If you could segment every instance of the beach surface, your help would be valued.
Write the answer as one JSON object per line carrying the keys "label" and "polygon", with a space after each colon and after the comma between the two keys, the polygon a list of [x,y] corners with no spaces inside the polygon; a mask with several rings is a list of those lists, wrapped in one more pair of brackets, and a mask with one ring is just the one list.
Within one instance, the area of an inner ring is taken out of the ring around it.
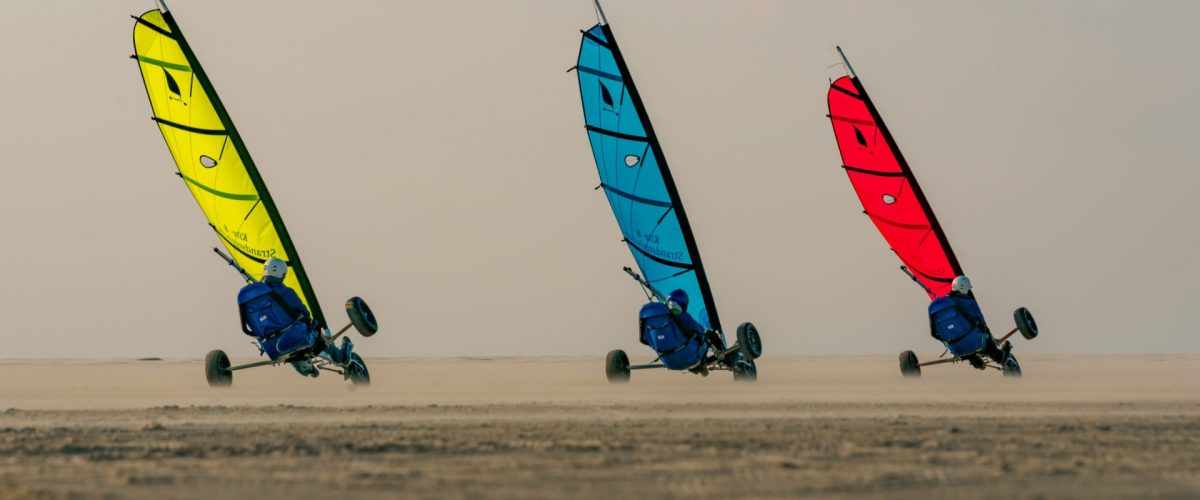
{"label": "beach surface", "polygon": [[1083,356],[1023,354],[1024,378],[1011,380],[962,365],[928,367],[920,380],[901,379],[894,356],[766,357],[760,360],[758,383],[735,383],[726,371],[707,376],[639,370],[626,385],[605,382],[602,357],[370,359],[373,385],[356,389],[332,372],[306,381],[286,366],[237,371],[231,389],[208,388],[200,359],[132,360],[0,360],[0,498],[112,497],[116,498],[377,497],[468,498],[729,497],[988,498],[1194,498],[1200,495],[1200,354]]}

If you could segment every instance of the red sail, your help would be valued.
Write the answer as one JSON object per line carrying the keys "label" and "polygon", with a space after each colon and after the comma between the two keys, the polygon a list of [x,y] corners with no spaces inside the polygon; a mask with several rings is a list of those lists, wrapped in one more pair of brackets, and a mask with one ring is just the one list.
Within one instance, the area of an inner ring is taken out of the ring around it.
{"label": "red sail", "polygon": [[948,242],[912,173],[873,104],[857,78],[843,77],[832,83],[828,96],[829,114],[842,159],[843,166],[867,214],[901,261],[931,293],[931,299],[949,294],[951,280],[962,272]]}

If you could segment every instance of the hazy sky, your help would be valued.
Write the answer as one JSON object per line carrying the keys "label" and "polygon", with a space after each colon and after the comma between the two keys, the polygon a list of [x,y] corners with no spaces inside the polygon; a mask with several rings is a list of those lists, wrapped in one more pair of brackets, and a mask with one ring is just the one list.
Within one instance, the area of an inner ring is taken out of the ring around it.
{"label": "hazy sky", "polygon": [[[1044,337],[1019,344],[1019,352],[1200,351],[1194,313],[1200,290],[1196,124],[1200,116],[1199,2],[1033,1],[605,1],[606,10],[673,169],[727,328],[748,320],[760,326],[767,354],[941,352],[927,332],[925,295],[898,270],[899,263],[865,216],[842,170],[824,105],[829,78],[842,75],[834,46],[842,44],[903,149],[976,289],[992,328],[1007,331],[1014,307],[1028,305],[1040,322]],[[359,294],[371,303],[383,325],[379,335],[358,343],[365,356],[595,354],[619,347],[649,359],[634,337],[641,292],[619,269],[632,261],[601,192],[586,137],[573,73],[580,32],[596,22],[589,0],[275,2],[174,0],[171,7],[237,124],[281,210],[332,323],[341,323],[343,300]],[[0,229],[0,356],[200,356],[213,347],[241,356],[257,354],[238,328],[235,295],[241,280],[209,250],[218,241],[179,179],[150,111],[132,54],[132,18],[154,5],[148,1],[0,2]]]}

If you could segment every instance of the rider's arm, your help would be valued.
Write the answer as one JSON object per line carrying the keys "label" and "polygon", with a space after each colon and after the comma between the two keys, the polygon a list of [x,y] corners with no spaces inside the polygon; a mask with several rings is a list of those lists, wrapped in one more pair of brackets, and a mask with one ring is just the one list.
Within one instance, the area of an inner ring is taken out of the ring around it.
{"label": "rider's arm", "polygon": [[288,306],[294,310],[299,312],[302,320],[307,321],[311,320],[310,312],[303,302],[293,289],[285,287],[282,295]]}
{"label": "rider's arm", "polygon": [[680,324],[691,337],[701,336],[705,333],[706,329],[693,318],[690,314],[683,312],[676,317]]}

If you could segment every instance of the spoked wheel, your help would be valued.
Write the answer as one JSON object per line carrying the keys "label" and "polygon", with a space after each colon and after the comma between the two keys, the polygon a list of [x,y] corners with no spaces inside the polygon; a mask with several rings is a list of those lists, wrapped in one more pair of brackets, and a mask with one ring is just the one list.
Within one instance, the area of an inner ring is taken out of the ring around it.
{"label": "spoked wheel", "polygon": [[357,331],[364,337],[369,337],[375,334],[378,330],[378,324],[375,316],[365,301],[359,297],[353,297],[346,302],[346,310],[350,320]]}
{"label": "spoked wheel", "polygon": [[1014,311],[1014,320],[1017,327],[1020,332],[1025,339],[1031,340],[1038,336],[1038,330],[1037,325],[1032,315],[1028,309],[1024,307],[1020,307]]}
{"label": "spoked wheel", "polygon": [[606,357],[606,376],[608,381],[615,384],[626,383],[630,380],[629,358],[623,350],[611,350]]}
{"label": "spoked wheel", "polygon": [[205,362],[205,372],[207,381],[210,387],[229,387],[232,383],[232,372],[230,369],[231,365],[228,357],[224,351],[220,350],[212,350],[206,355]]}
{"label": "spoked wheel", "polygon": [[755,382],[757,378],[757,371],[755,361],[748,356],[744,355],[740,355],[735,361],[732,367],[733,374],[735,382]]}
{"label": "spoked wheel", "polygon": [[370,375],[367,366],[361,357],[356,353],[351,353],[351,360],[346,369],[350,380],[354,386],[370,386]]}
{"label": "spoked wheel", "polygon": [[1010,353],[1001,365],[1002,370],[1004,377],[1021,377],[1022,374],[1020,366],[1015,356]]}
{"label": "spoked wheel", "polygon": [[738,344],[742,352],[751,359],[756,359],[760,357],[762,353],[762,348],[761,339],[755,327],[752,323],[747,322],[740,325],[737,330],[737,338]]}
{"label": "spoked wheel", "polygon": [[905,378],[919,378],[921,375],[921,370],[918,359],[914,352],[910,350],[902,352],[899,356],[900,371]]}

